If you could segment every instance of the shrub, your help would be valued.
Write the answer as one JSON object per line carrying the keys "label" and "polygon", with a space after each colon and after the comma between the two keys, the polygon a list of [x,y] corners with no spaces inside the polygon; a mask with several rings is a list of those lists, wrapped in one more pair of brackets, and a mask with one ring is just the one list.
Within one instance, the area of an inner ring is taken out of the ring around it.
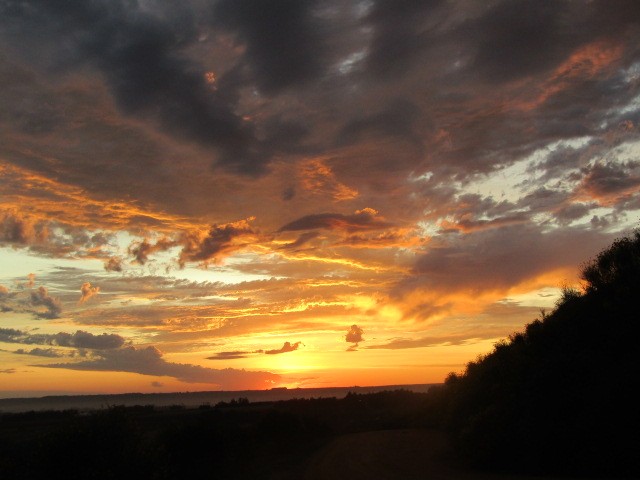
{"label": "shrub", "polygon": [[634,393],[640,385],[639,364],[635,354],[640,322],[640,233],[617,240],[583,268],[584,294],[565,287],[554,310],[526,326],[525,330],[497,344],[491,353],[468,364],[464,374],[450,374],[445,383],[448,409],[446,422],[458,457],[474,466],[532,473],[553,473],[626,477],[636,475],[640,468],[640,423]]}

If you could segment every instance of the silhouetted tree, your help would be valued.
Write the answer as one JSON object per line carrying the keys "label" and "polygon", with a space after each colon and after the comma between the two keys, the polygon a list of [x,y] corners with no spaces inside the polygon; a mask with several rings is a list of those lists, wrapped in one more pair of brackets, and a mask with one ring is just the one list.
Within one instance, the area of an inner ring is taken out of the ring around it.
{"label": "silhouetted tree", "polygon": [[497,344],[491,353],[468,364],[464,373],[450,375],[444,384],[448,410],[446,424],[451,434],[455,450],[461,459],[479,467],[539,473],[555,473],[638,478],[640,471],[640,421],[635,392],[640,385],[640,373],[636,343],[640,329],[640,233],[636,232],[631,236],[617,240],[583,268],[584,293],[565,287],[554,311],[531,323],[524,330]]}

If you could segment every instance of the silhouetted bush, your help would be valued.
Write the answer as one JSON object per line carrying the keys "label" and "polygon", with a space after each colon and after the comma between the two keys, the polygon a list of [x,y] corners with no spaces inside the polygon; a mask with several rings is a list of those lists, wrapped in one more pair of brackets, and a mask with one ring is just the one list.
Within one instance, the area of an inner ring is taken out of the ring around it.
{"label": "silhouetted bush", "polygon": [[583,268],[584,292],[565,288],[554,311],[531,323],[524,330],[495,345],[493,352],[468,364],[464,373],[450,375],[444,384],[448,410],[446,423],[459,458],[477,467],[537,473],[554,473],[637,478],[640,471],[640,424],[635,392],[640,385],[639,364],[636,351],[640,320],[640,232],[619,240]]}
{"label": "silhouetted bush", "polygon": [[425,417],[427,395],[403,391],[364,394],[352,394],[341,400],[330,398],[251,403],[245,398],[207,408],[200,407],[189,409],[180,405],[163,408],[111,406],[107,409],[93,412],[30,412],[22,414],[0,414],[0,478],[13,480],[50,478],[64,475],[66,479],[107,479],[140,478],[155,480],[183,478],[195,479],[302,478],[306,462],[329,441],[339,434],[384,428],[401,428],[409,425],[411,421]]}

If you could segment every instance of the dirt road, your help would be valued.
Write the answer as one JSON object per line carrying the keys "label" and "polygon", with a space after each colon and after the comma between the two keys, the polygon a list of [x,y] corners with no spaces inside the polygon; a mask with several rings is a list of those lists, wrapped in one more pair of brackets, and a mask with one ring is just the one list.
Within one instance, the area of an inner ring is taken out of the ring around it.
{"label": "dirt road", "polygon": [[377,431],[346,435],[338,438],[314,456],[306,472],[304,480],[535,480],[540,480],[540,477],[518,476],[470,472],[454,468],[445,460],[446,441],[442,433],[430,430],[409,429],[405,430]]}

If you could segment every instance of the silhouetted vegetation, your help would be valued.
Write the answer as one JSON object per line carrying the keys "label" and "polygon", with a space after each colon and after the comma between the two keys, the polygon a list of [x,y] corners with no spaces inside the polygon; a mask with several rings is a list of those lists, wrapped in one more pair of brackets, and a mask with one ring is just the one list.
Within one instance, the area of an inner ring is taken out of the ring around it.
{"label": "silhouetted vegetation", "polygon": [[554,311],[528,325],[525,330],[496,345],[493,352],[469,364],[462,375],[451,374],[445,383],[447,426],[451,434],[458,458],[475,467],[535,473],[571,474],[589,476],[637,478],[640,473],[640,412],[636,395],[640,382],[637,340],[640,327],[640,231],[631,236],[619,239],[582,269],[583,292],[565,287]]}
{"label": "silhouetted vegetation", "polygon": [[305,399],[266,403],[251,403],[245,398],[197,408],[138,406],[132,407],[112,406],[107,409],[92,412],[64,411],[32,412],[0,415],[0,473],[4,479],[34,479],[49,478],[52,472],[63,472],[66,479],[117,479],[134,477],[149,479],[202,478],[232,479],[263,478],[300,479],[311,456],[331,440],[340,434],[379,429],[401,428],[423,422],[430,407],[428,394],[400,390],[368,394],[351,394],[344,398]]}

